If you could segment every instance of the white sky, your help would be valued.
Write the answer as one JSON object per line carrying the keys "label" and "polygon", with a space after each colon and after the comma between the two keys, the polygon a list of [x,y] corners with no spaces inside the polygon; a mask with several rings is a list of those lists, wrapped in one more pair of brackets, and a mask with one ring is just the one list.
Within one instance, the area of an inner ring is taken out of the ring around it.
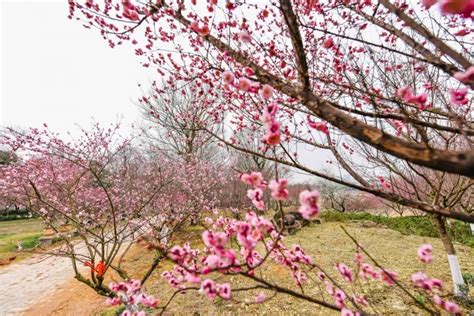
{"label": "white sky", "polygon": [[86,30],[78,21],[71,21],[67,18],[68,10],[67,1],[36,1],[0,0],[1,53],[0,116],[0,125],[20,127],[38,127],[45,123],[53,130],[63,133],[75,129],[75,123],[87,128],[93,120],[105,124],[114,122],[122,115],[124,127],[129,126],[139,118],[139,113],[132,102],[141,94],[137,84],[142,83],[145,88],[152,75],[151,70],[147,70],[140,66],[133,50],[121,47],[111,49],[96,31]]}
{"label": "white sky", "polygon": [[[40,1],[0,0],[0,58],[1,62],[0,95],[0,126],[27,127],[40,127],[46,122],[49,128],[64,135],[69,131],[74,135],[77,130],[75,123],[86,128],[95,120],[103,125],[115,122],[122,116],[124,131],[131,131],[130,125],[140,119],[139,111],[133,103],[140,95],[139,82],[145,89],[152,80],[159,80],[158,75],[152,68],[148,69],[139,66],[139,60],[130,47],[117,47],[112,50],[96,31],[85,29],[80,22],[68,20],[68,6],[66,0],[48,1]],[[309,166],[320,168],[329,167],[325,162],[330,156],[326,151],[313,152],[303,149],[299,152],[303,162]],[[295,177],[303,181],[305,176],[299,175]]]}

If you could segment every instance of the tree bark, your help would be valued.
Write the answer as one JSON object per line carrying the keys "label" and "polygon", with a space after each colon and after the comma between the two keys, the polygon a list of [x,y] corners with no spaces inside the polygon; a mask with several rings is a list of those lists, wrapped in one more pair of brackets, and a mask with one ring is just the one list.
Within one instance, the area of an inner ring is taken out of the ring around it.
{"label": "tree bark", "polygon": [[438,227],[440,238],[446,251],[451,272],[451,276],[453,281],[453,291],[456,296],[461,296],[465,294],[463,291],[465,284],[462,274],[458,259],[456,253],[452,240],[446,227],[445,219],[442,216],[436,215],[433,220],[434,224]]}

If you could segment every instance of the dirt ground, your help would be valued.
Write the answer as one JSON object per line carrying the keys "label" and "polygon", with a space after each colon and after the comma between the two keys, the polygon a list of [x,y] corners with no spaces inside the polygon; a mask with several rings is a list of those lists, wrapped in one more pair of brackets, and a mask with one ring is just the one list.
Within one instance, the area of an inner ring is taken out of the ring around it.
{"label": "dirt ground", "polygon": [[[397,271],[402,282],[408,284],[410,274],[425,269],[425,266],[417,260],[416,251],[421,243],[431,243],[435,249],[434,262],[424,270],[431,277],[439,278],[445,281],[444,294],[448,295],[452,287],[447,259],[440,241],[433,238],[403,235],[398,232],[380,227],[368,227],[359,223],[344,223],[344,227],[386,268]],[[196,292],[189,292],[184,295],[178,295],[168,309],[166,314],[175,315],[245,315],[251,314],[262,315],[332,315],[327,309],[280,294],[262,304],[253,304],[253,297],[258,292],[234,293],[232,302],[219,299],[210,301]],[[336,275],[334,267],[335,262],[343,262],[352,265],[355,247],[348,237],[343,233],[340,227],[341,223],[324,223],[305,228],[295,235],[286,237],[286,244],[300,243],[307,252],[311,254],[316,262],[332,275]],[[28,308],[24,315],[115,315],[115,310],[105,306],[103,298],[95,294],[89,288],[72,279],[66,283],[44,300]],[[364,288],[374,307],[373,313],[399,315],[422,314],[401,290],[383,285],[379,282],[373,282]],[[164,262],[146,285],[146,291],[165,301],[170,297],[174,290],[164,283],[159,274],[171,267],[171,262]],[[138,277],[151,260],[151,255],[147,250],[136,246],[128,257],[126,265],[133,268]],[[294,288],[294,282],[289,276],[287,270],[280,266],[272,264],[263,271],[262,275],[268,280],[276,282],[290,288]],[[461,266],[464,273],[474,274],[474,249],[460,245],[456,245]],[[253,284],[238,277],[220,277],[216,280],[221,283],[231,279],[233,288]],[[305,289],[305,294],[321,297],[320,282],[311,282]],[[199,237],[199,231],[189,233],[188,239]],[[268,298],[274,293],[266,292]]]}

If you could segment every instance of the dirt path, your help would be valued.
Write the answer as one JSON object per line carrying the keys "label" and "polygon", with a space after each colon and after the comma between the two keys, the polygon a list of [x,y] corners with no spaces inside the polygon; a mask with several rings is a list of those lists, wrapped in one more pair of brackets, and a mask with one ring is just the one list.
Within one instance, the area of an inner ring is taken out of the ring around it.
{"label": "dirt path", "polygon": [[[64,284],[71,280],[74,276],[70,258],[38,254],[21,262],[12,264],[4,268],[0,269],[0,315],[17,315],[22,313],[27,307],[45,299],[57,290],[64,288]],[[82,264],[78,263],[81,269],[85,269]]]}

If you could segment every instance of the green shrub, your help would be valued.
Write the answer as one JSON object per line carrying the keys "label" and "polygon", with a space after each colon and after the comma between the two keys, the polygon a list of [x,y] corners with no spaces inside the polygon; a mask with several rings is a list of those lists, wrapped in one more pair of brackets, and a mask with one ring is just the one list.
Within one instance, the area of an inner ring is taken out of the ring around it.
{"label": "green shrub", "polygon": [[[356,212],[344,213],[336,211],[325,211],[320,214],[325,221],[369,221],[381,224],[391,229],[398,231],[403,234],[410,235],[414,235],[430,237],[439,237],[438,230],[433,224],[429,217],[423,216],[390,217],[379,215],[375,215],[363,212]],[[474,248],[474,236],[472,236],[470,229],[469,224],[454,220],[450,220],[450,225],[448,225],[449,232],[453,239],[456,241]]]}
{"label": "green shrub", "polygon": [[21,240],[22,246],[25,249],[31,249],[35,248],[38,243],[38,240],[41,236],[41,234],[37,234],[24,238]]}

